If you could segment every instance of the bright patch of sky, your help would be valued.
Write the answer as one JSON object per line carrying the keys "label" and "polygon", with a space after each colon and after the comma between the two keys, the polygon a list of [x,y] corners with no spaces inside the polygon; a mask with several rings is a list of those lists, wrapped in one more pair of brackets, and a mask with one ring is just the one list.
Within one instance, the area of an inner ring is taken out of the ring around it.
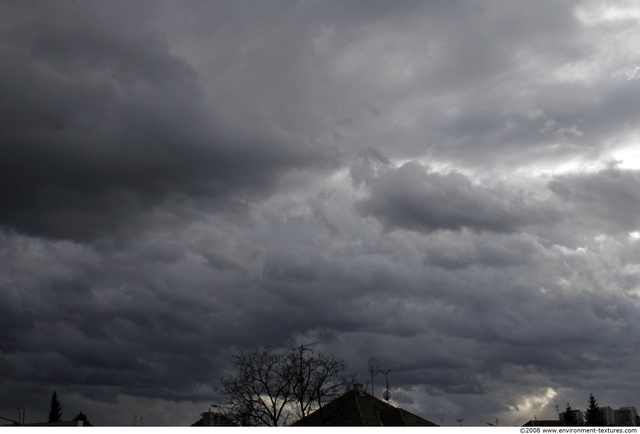
{"label": "bright patch of sky", "polygon": [[552,386],[541,392],[528,395],[521,398],[514,406],[510,406],[510,411],[514,417],[524,417],[526,419],[533,419],[547,407],[552,401],[554,397],[556,397],[557,393]]}
{"label": "bright patch of sky", "polygon": [[589,1],[585,6],[576,8],[575,17],[582,23],[589,26],[599,25],[629,20],[640,20],[640,7],[637,2],[619,2],[611,3],[607,2],[603,5],[601,1],[595,4]]}
{"label": "bright patch of sky", "polygon": [[636,141],[632,144],[626,145],[619,148],[615,150],[611,153],[611,156],[614,161],[619,162],[617,165],[622,168],[629,169],[640,169],[640,141]]}

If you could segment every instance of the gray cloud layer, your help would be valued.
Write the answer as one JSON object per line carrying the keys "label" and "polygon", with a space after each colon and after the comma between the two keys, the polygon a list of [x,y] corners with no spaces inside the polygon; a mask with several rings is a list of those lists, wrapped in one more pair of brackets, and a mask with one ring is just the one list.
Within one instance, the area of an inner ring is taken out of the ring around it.
{"label": "gray cloud layer", "polygon": [[[267,344],[278,348],[318,341],[316,348],[346,359],[365,382],[367,358],[376,355],[389,370],[394,402],[444,426],[462,417],[476,426],[495,419],[514,424],[533,418],[554,418],[555,404],[584,408],[590,391],[606,406],[634,405],[638,357],[640,258],[638,111],[637,7],[632,2],[606,6],[597,2],[493,2],[213,2],[177,6],[169,2],[41,2],[36,7],[10,1],[0,5],[0,95],[0,258],[2,383],[0,416],[8,417],[15,405],[25,405],[30,421],[46,419],[51,391],[56,388],[67,419],[82,411],[96,424],[130,425],[134,413],[151,425],[188,425],[218,397],[216,390],[236,351]],[[382,390],[381,377],[374,378],[377,394]]]}
{"label": "gray cloud layer", "polygon": [[547,219],[539,214],[532,204],[526,204],[524,197],[508,197],[509,193],[494,191],[485,187],[474,185],[470,179],[459,173],[453,172],[444,174],[433,172],[417,163],[408,163],[399,168],[386,171],[368,182],[370,192],[369,196],[358,204],[358,208],[366,215],[374,215],[389,226],[428,231],[441,230],[459,230],[463,228],[496,232],[512,232],[529,223],[542,223]]}

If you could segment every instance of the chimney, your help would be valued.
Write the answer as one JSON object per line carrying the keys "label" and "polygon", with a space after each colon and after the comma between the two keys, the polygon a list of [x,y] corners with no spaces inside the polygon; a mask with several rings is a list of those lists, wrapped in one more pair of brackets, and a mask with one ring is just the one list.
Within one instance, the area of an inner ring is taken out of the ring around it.
{"label": "chimney", "polygon": [[361,396],[364,394],[364,389],[362,384],[360,383],[353,383],[353,389],[356,393],[357,394]]}

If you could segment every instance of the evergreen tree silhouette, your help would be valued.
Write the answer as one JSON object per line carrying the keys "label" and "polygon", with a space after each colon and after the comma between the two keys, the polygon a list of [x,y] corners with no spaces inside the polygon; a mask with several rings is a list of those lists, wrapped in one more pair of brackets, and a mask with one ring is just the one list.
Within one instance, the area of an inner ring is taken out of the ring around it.
{"label": "evergreen tree silhouette", "polygon": [[578,421],[576,413],[574,412],[569,403],[567,403],[567,407],[564,413],[564,421],[566,425],[571,426],[575,426],[579,425],[579,421]]}
{"label": "evergreen tree silhouette", "polygon": [[48,422],[57,422],[62,421],[62,416],[61,405],[57,397],[55,389],[52,395],[49,415]]}
{"label": "evergreen tree silhouette", "polygon": [[590,426],[606,426],[606,421],[604,416],[598,405],[598,404],[593,394],[590,394],[589,399],[589,405],[586,411],[585,416],[585,425]]}

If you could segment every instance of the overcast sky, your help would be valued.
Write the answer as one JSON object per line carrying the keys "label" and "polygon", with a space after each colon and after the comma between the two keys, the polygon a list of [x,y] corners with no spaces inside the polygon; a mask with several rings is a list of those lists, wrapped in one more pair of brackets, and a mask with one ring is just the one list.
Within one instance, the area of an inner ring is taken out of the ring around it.
{"label": "overcast sky", "polygon": [[[376,355],[389,374],[393,403],[441,425],[500,423],[521,424],[531,419],[557,418],[555,406],[585,408],[591,392],[602,406],[639,406],[640,322],[640,8],[635,1],[227,1],[177,2],[79,1],[24,2],[0,1],[0,357],[0,417],[16,417],[14,406],[25,406],[27,422],[46,421],[52,391],[56,389],[67,421],[82,410],[95,425],[127,425],[143,416],[145,425],[189,425],[221,398],[216,392],[235,352],[266,345],[281,349],[316,341],[315,349],[347,360],[365,384],[367,359]],[[376,394],[382,395],[383,378],[375,377]]]}

